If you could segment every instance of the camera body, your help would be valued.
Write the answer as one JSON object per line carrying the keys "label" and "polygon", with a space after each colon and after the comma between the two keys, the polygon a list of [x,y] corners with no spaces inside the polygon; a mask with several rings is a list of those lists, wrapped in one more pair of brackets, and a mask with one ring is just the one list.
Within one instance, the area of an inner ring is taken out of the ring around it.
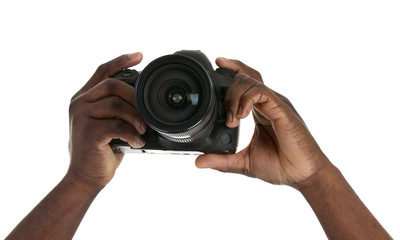
{"label": "camera body", "polygon": [[136,108],[148,127],[146,133],[141,136],[147,142],[142,148],[136,149],[123,141],[115,139],[110,144],[115,152],[171,153],[187,154],[210,153],[234,153],[237,147],[239,131],[238,127],[229,129],[226,125],[226,112],[224,106],[225,95],[234,78],[235,72],[229,69],[219,68],[214,71],[208,58],[201,51],[183,50],[156,59],[146,66],[142,72],[129,69],[116,73],[113,77],[131,85],[135,88],[135,100]]}

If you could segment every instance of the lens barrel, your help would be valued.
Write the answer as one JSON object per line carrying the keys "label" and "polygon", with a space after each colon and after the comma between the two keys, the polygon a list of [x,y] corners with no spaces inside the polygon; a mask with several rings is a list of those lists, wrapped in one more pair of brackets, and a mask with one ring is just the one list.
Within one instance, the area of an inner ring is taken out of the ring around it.
{"label": "lens barrel", "polygon": [[174,54],[161,57],[153,61],[143,70],[136,81],[135,92],[135,101],[137,109],[147,125],[172,142],[187,143],[197,140],[210,133],[216,118],[216,98],[214,92],[214,88],[208,71],[197,61],[187,56]]}

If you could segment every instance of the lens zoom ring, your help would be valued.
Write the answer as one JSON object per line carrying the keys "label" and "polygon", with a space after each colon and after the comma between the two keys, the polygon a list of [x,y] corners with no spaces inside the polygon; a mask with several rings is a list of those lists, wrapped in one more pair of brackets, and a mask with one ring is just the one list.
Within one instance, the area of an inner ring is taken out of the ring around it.
{"label": "lens zoom ring", "polygon": [[172,133],[164,134],[166,133],[159,132],[162,136],[171,141],[179,143],[189,143],[201,138],[202,137],[210,133],[213,128],[216,117],[217,116],[216,111],[216,107],[215,107],[213,112],[209,118],[208,117],[208,122],[207,120],[203,121],[199,124],[193,128],[185,132],[181,133],[175,133],[177,134]]}

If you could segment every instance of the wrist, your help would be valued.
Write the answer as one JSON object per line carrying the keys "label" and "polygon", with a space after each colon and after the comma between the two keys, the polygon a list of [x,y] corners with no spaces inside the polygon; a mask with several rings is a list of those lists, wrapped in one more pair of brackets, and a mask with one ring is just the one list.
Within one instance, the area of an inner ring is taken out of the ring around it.
{"label": "wrist", "polygon": [[92,195],[96,195],[105,187],[103,186],[91,183],[82,178],[78,175],[71,171],[68,171],[67,173],[61,181],[61,183],[65,185],[72,186],[78,190],[79,191],[86,194]]}
{"label": "wrist", "polygon": [[326,159],[328,161],[324,161],[324,164],[318,168],[315,172],[306,179],[293,185],[293,187],[299,191],[304,195],[308,193],[309,192],[314,192],[318,189],[322,190],[335,183],[337,179],[341,174],[339,170],[330,161]]}

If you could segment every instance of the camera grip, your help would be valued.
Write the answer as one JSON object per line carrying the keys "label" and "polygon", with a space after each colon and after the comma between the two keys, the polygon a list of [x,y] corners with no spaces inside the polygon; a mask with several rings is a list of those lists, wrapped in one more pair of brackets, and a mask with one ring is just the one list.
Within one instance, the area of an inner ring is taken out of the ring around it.
{"label": "camera grip", "polygon": [[112,77],[119,80],[120,80],[127,83],[132,86],[135,87],[135,84],[137,79],[139,75],[139,72],[135,70],[127,69],[126,69],[117,73]]}

